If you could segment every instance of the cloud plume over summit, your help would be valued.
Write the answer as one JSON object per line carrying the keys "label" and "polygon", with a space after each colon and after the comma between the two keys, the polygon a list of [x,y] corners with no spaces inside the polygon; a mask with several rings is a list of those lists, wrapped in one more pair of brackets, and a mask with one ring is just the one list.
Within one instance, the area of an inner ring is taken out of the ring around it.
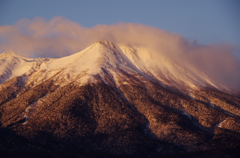
{"label": "cloud plume over summit", "polygon": [[1,53],[10,49],[23,56],[32,57],[63,57],[77,52],[85,48],[95,42],[101,40],[107,40],[116,43],[120,43],[132,47],[143,47],[149,50],[150,56],[152,56],[152,62],[157,66],[161,66],[160,59],[170,60],[174,63],[179,64],[184,68],[194,70],[196,73],[203,72],[215,80],[231,89],[240,90],[240,61],[232,53],[232,48],[228,45],[224,44],[206,45],[200,45],[195,42],[190,42],[179,35],[156,28],[140,24],[124,23],[109,25],[98,25],[91,28],[87,28],[82,26],[77,23],[68,20],[62,17],[57,17],[47,21],[39,17],[32,20],[24,19],[19,20],[15,25],[7,26],[0,26],[0,53]]}
{"label": "cloud plume over summit", "polygon": [[33,20],[26,19],[22,19],[12,26],[0,26],[1,52],[6,51],[4,50],[12,49],[21,54],[27,56],[43,56],[60,57],[74,53],[83,49],[93,43],[99,40],[108,40],[113,42],[131,45],[145,46],[152,47],[164,45],[165,48],[173,48],[172,44],[173,45],[182,38],[178,35],[174,35],[156,28],[140,24],[122,23],[110,25],[98,25],[91,28],[87,28],[80,25],[74,22],[68,20],[62,17],[56,17],[49,21],[45,21],[44,19],[40,18],[36,18]]}

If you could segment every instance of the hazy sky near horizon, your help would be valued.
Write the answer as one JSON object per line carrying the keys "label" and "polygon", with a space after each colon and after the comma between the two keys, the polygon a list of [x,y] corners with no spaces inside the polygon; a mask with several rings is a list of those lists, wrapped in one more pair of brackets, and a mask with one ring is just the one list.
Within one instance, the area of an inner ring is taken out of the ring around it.
{"label": "hazy sky near horizon", "polygon": [[85,27],[92,27],[101,24],[115,24],[120,22],[133,23],[138,23],[159,28],[166,31],[179,34],[190,40],[196,40],[199,44],[228,43],[234,44],[240,47],[240,17],[239,19],[240,11],[240,0],[84,0],[36,0],[0,0],[0,26],[8,25],[12,25],[23,18],[33,19],[36,17],[40,17],[49,20],[58,16],[62,16]]}

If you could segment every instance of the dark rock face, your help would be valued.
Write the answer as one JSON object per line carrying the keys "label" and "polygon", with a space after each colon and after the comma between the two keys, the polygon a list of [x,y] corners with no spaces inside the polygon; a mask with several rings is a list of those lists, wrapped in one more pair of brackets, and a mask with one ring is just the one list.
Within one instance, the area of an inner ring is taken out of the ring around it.
{"label": "dark rock face", "polygon": [[127,84],[114,84],[110,85],[105,83],[97,76],[94,77],[99,82],[86,84],[88,85],[79,86],[74,83],[70,83],[62,87],[57,87],[51,79],[34,87],[28,86],[23,87],[21,77],[15,78],[3,84],[0,94],[0,120],[1,124],[0,133],[0,151],[3,157],[13,157],[22,155],[22,157],[117,157],[226,157],[239,157],[240,139],[240,97],[229,94],[212,89],[204,89],[194,92],[194,97],[191,97],[171,88],[164,87],[159,84],[149,80],[144,83],[133,76],[122,72],[121,76],[125,76],[123,82],[127,78],[131,81]]}

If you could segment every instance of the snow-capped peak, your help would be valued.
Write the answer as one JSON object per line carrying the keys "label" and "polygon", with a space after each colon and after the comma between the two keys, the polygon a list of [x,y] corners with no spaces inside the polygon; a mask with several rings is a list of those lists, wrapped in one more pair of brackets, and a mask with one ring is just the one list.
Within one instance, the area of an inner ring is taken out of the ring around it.
{"label": "snow-capped peak", "polygon": [[105,41],[100,41],[98,42],[93,44],[82,51],[69,56],[53,60],[48,64],[41,68],[44,68],[48,70],[54,70],[65,69],[74,72],[88,71],[89,74],[93,74],[97,73],[100,68],[104,65],[108,65],[112,64],[112,66],[117,65],[117,60],[116,58],[117,50],[114,45],[115,44]]}
{"label": "snow-capped peak", "polygon": [[190,66],[182,65],[185,64],[178,61],[174,61],[163,54],[156,57],[151,51],[146,48],[130,47],[120,44],[115,44],[109,41],[98,41],[85,49],[72,55],[57,59],[52,59],[42,58],[32,59],[19,56],[11,51],[6,53],[0,54],[0,84],[15,76],[27,75],[28,77],[26,82],[36,84],[47,80],[51,78],[57,83],[55,84],[64,85],[70,82],[77,81],[81,84],[88,82],[92,75],[102,75],[106,72],[110,73],[115,81],[120,77],[117,71],[119,70],[134,74],[139,74],[153,81],[155,81],[165,85],[179,89],[188,89],[192,90],[201,86],[211,86],[217,88],[224,89],[225,87],[220,84],[203,72],[197,70]]}
{"label": "snow-capped peak", "polygon": [[115,44],[109,41],[105,41],[101,40],[103,41],[99,41],[94,44],[95,45],[97,45],[101,47],[104,46],[110,49],[116,49],[116,48]]}
{"label": "snow-capped peak", "polygon": [[0,58],[14,57],[17,57],[18,56],[13,50],[9,50],[5,52],[1,54],[0,53]]}
{"label": "snow-capped peak", "polygon": [[8,51],[1,54],[0,55],[0,84],[14,77],[18,76],[29,75],[37,70],[43,62],[47,62],[49,60],[46,58],[40,58],[34,59],[18,56],[15,52],[11,51]]}
{"label": "snow-capped peak", "polygon": [[35,82],[46,80],[51,78],[55,76],[54,78],[58,84],[64,85],[66,82],[70,82],[73,80],[78,80],[81,84],[87,82],[91,76],[101,73],[103,68],[106,69],[113,69],[118,68],[127,63],[123,59],[123,54],[119,50],[116,45],[111,42],[107,41],[98,41],[85,49],[72,55],[57,59],[51,59],[47,64],[43,64],[37,72],[31,76]]}

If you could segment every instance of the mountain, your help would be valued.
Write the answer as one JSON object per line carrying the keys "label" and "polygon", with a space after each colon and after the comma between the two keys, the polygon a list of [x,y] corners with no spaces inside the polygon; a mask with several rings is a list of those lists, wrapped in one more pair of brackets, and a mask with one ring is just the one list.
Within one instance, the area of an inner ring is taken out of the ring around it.
{"label": "mountain", "polygon": [[[106,41],[98,41],[82,51],[66,57],[56,59],[48,58],[40,58],[32,59],[19,56],[12,52],[7,52],[0,55],[0,150],[3,156],[9,157],[22,155],[28,157],[142,157],[239,157],[240,137],[240,95],[213,79],[210,75],[191,67],[180,61],[175,61],[164,55],[156,59],[147,48],[127,46]],[[17,155],[11,155],[13,150]]]}

